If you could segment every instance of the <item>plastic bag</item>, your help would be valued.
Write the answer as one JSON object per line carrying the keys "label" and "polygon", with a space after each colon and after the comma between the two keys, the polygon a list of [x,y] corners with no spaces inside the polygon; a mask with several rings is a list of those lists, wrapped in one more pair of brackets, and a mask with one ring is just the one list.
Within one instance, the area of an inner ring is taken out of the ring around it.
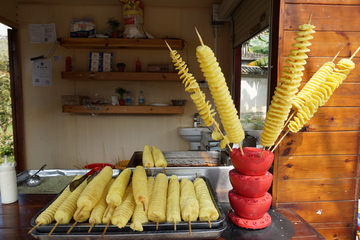
{"label": "plastic bag", "polygon": [[81,20],[75,20],[71,22],[70,29],[70,37],[81,38],[85,38],[93,36],[95,33],[95,24],[92,19],[85,19],[85,18]]}
{"label": "plastic bag", "polygon": [[123,7],[123,14],[125,23],[125,27],[124,32],[123,34],[125,38],[146,38],[146,35],[144,31],[143,26],[144,8],[142,4],[139,0],[122,0],[120,1],[124,4]]}

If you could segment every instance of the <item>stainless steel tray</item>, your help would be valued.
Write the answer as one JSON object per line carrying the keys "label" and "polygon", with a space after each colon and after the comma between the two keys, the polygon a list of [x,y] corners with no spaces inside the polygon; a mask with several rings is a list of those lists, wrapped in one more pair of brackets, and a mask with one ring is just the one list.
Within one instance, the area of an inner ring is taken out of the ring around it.
{"label": "stainless steel tray", "polygon": [[[215,194],[208,178],[201,176],[207,184],[210,194],[219,213],[219,219],[215,221],[211,221],[212,228],[209,228],[207,221],[197,221],[191,222],[191,236],[189,233],[189,229],[188,222],[179,222],[176,226],[177,230],[175,232],[173,223],[163,222],[159,223],[158,230],[156,230],[156,223],[150,222],[143,225],[144,231],[138,232],[131,230],[129,222],[124,228],[120,229],[114,225],[109,225],[104,236],[105,239],[164,239],[168,238],[179,239],[217,239],[227,227],[226,216]],[[48,234],[56,223],[37,227],[31,234],[35,237],[41,239],[99,239],[103,232],[106,226],[105,224],[101,224],[95,225],[90,233],[88,233],[90,225],[89,223],[78,223],[68,236],[66,233],[72,225],[73,221],[68,224],[60,224],[48,238]],[[35,227],[35,219],[53,202],[51,201],[48,205],[43,208],[38,214],[33,217],[30,224]],[[183,177],[193,181],[193,176],[178,176],[180,181]],[[54,201],[59,195],[52,200]]]}
{"label": "stainless steel tray", "polygon": [[[164,151],[163,153],[166,160],[168,164],[168,167],[203,167],[224,166],[229,165],[229,158],[228,154],[224,151]],[[142,164],[142,151],[136,151],[131,158],[127,166],[127,167],[132,168]]]}

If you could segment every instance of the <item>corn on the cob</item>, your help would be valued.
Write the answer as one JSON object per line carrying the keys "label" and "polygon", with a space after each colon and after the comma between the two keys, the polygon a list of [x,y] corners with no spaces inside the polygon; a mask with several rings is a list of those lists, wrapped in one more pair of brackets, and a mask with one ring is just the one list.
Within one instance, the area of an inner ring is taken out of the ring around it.
{"label": "corn on the cob", "polygon": [[213,221],[218,219],[219,215],[217,209],[216,209],[212,200],[207,186],[205,182],[202,178],[196,178],[193,183],[195,188],[196,196],[199,203],[200,210],[199,211],[199,217],[200,221],[209,221],[209,220]]}
{"label": "corn on the cob", "polygon": [[163,168],[167,167],[167,162],[161,150],[156,147],[157,146],[152,146],[152,150],[153,158],[155,163],[155,167],[163,167]]}
{"label": "corn on the cob", "polygon": [[180,206],[182,219],[185,221],[196,221],[198,217],[199,213],[199,203],[196,197],[195,189],[193,183],[189,180],[185,178],[182,178],[180,185]]}
{"label": "corn on the cob", "polygon": [[154,183],[153,189],[150,202],[149,205],[148,216],[149,220],[153,221],[154,222],[165,222],[166,220],[166,209],[167,195],[168,183],[168,179],[166,175],[162,173],[158,173],[156,177]]}
{"label": "corn on the cob", "polygon": [[167,218],[167,222],[171,222],[175,224],[176,227],[176,222],[180,222],[181,221],[180,208],[180,184],[176,175],[172,175],[169,179],[168,193],[167,204],[167,215],[166,213]]}
{"label": "corn on the cob", "polygon": [[134,171],[132,180],[133,184],[133,194],[137,205],[145,206],[148,202],[149,201],[147,185],[147,176],[144,167],[139,165],[138,167],[137,165]]}
{"label": "corn on the cob", "polygon": [[136,204],[134,198],[132,188],[132,181],[127,188],[125,193],[124,200],[115,210],[113,214],[111,219],[111,223],[119,227],[120,228],[122,228],[127,224],[134,212]]}
{"label": "corn on the cob", "polygon": [[109,183],[112,177],[113,171],[111,167],[107,166],[105,166],[102,170],[86,187],[80,196],[77,202],[77,207],[83,210],[84,211],[91,211],[94,207],[99,201],[107,184]]}
{"label": "corn on the cob", "polygon": [[130,169],[126,168],[118,175],[114,182],[111,186],[106,197],[106,201],[108,205],[112,204],[117,207],[121,204],[123,198],[129,182],[132,171]]}
{"label": "corn on the cob", "polygon": [[145,168],[154,167],[154,160],[152,155],[151,150],[149,145],[145,145],[144,148],[142,156],[142,161],[143,165]]}
{"label": "corn on the cob", "polygon": [[[220,116],[224,129],[227,135],[228,140],[233,143],[240,143],[246,137],[237,114],[237,111],[233,102],[225,80],[224,74],[222,73],[216,58],[213,52],[209,47],[205,45],[197,46],[196,53],[197,59],[200,64],[201,71],[202,71],[205,78],[209,85],[209,88]],[[221,144],[225,147],[226,143]]]}
{"label": "corn on the cob", "polygon": [[324,105],[328,100],[332,94],[335,89],[338,88],[341,83],[346,79],[348,74],[355,68],[355,64],[349,59],[341,59],[337,65],[339,69],[335,68],[333,73],[327,77],[325,82],[316,89],[312,94],[310,99],[306,101],[304,105],[298,111],[296,115],[292,121],[290,121],[288,127],[290,131],[295,133],[299,131],[310,119],[315,113],[319,107]]}
{"label": "corn on the cob", "polygon": [[310,51],[307,47],[312,44],[308,41],[313,38],[310,34],[314,33],[313,26],[308,23],[300,26],[297,33],[299,37],[294,38],[297,42],[291,45],[297,49],[291,50],[287,60],[285,61],[291,66],[284,66],[283,69],[278,86],[276,88],[266,117],[263,131],[261,135],[261,145],[264,147],[268,147],[272,146],[278,137],[282,130],[291,108],[294,99],[300,83],[306,61],[307,56],[305,53]]}
{"label": "corn on the cob", "polygon": [[69,223],[72,218],[77,206],[77,202],[80,195],[86,187],[88,182],[84,181],[70,194],[57,210],[55,213],[54,218],[57,222],[61,224],[65,224]]}
{"label": "corn on the cob", "polygon": [[[70,194],[71,192],[68,185],[63,191],[50,206],[46,209],[36,218],[35,222],[38,224],[44,225],[52,223],[54,220],[54,215],[56,211],[60,206],[66,199]],[[81,176],[77,175],[73,180],[73,181],[80,178]]]}
{"label": "corn on the cob", "polygon": [[[132,222],[129,227],[135,231],[143,231],[143,229],[142,224],[147,222],[149,221],[147,216],[149,203],[150,202],[148,201],[145,206],[145,211],[143,210],[143,206],[139,205],[136,205],[134,212],[134,213],[131,220]],[[149,200],[151,199],[151,194],[153,187],[154,182],[154,178],[150,176],[147,180],[147,187],[149,195]]]}

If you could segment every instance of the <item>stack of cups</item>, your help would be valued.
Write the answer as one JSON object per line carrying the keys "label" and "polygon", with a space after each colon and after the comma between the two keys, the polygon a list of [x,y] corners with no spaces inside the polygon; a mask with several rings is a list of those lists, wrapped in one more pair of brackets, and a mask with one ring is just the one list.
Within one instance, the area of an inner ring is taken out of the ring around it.
{"label": "stack of cups", "polygon": [[16,176],[15,165],[16,167],[16,162],[14,162],[14,164],[8,162],[7,160],[7,156],[5,154],[5,159],[4,163],[0,165],[0,184],[1,200],[2,204],[9,204],[17,201],[18,199],[18,194]]}
{"label": "stack of cups", "polygon": [[261,149],[250,147],[243,148],[244,155],[239,149],[233,149],[230,153],[230,158],[235,169],[229,171],[229,178],[233,188],[228,194],[231,208],[228,214],[229,218],[234,224],[247,229],[261,229],[270,225],[271,221],[271,217],[267,212],[271,205],[272,197],[268,191],[271,185],[273,178],[272,174],[268,170],[271,166],[274,158],[274,154],[267,150],[262,152]]}

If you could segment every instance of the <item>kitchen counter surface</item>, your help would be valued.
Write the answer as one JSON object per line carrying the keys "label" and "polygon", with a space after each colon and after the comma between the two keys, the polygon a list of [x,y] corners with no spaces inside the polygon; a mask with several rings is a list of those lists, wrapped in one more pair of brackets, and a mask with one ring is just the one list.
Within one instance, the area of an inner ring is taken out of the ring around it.
{"label": "kitchen counter surface", "polygon": [[[28,232],[31,228],[30,222],[33,217],[57,195],[55,194],[19,194],[19,200],[13,204],[0,205],[0,239],[14,240],[23,239],[21,240],[34,239]],[[281,208],[283,209],[276,209],[277,212],[283,215],[291,221],[295,228],[295,234],[292,239],[295,240],[310,240],[325,239],[292,209]],[[216,240],[231,240],[221,237]],[[228,205],[228,203],[224,203],[221,205]],[[226,206],[223,208],[226,209]],[[225,232],[230,228],[228,228]]]}

